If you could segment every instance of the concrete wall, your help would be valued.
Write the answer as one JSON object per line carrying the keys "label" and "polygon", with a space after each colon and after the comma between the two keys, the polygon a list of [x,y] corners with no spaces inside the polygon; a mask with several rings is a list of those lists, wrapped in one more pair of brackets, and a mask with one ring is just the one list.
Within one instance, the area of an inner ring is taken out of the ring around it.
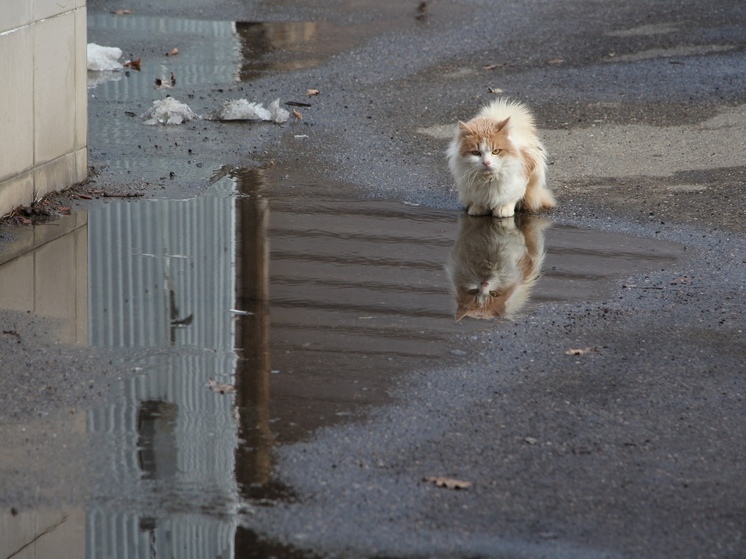
{"label": "concrete wall", "polygon": [[86,13],[85,0],[3,0],[0,12],[0,216],[20,205],[28,205],[51,191],[60,190],[85,179],[87,175],[87,126]]}

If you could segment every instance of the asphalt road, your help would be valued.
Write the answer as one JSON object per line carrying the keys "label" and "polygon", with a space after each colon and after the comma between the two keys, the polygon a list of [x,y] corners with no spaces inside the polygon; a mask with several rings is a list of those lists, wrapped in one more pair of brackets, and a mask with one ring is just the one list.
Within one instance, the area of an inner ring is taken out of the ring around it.
{"label": "asphalt road", "polygon": [[[321,1],[156,3],[134,0],[127,4],[137,14],[226,21],[322,21],[337,43],[317,42],[318,62],[298,70],[268,70],[250,84],[255,97],[306,100],[306,89],[319,89],[300,122],[284,127],[212,127],[199,142],[201,160],[232,166],[269,166],[355,187],[354,196],[400,200],[459,211],[443,156],[448,125],[469,117],[498,90],[533,107],[550,154],[549,180],[560,206],[549,215],[555,222],[672,241],[686,246],[686,256],[671,267],[619,279],[607,300],[543,305],[484,334],[457,341],[469,348],[459,364],[438,370],[415,371],[392,390],[393,404],[373,410],[365,421],[320,430],[308,441],[279,448],[276,477],[294,490],[298,500],[246,514],[242,522],[260,535],[329,557],[542,557],[737,558],[746,556],[746,358],[744,302],[746,283],[746,4],[731,1],[525,2],[476,0],[412,2]],[[145,168],[153,153],[92,133],[90,149],[100,187],[172,196],[207,188],[209,178],[184,161],[176,147],[165,146],[158,155],[179,177],[178,184],[144,172],[136,185],[106,162],[124,158]],[[191,87],[193,108],[202,114],[237,91],[234,83]],[[90,116],[125,123],[121,104],[91,98]],[[163,38],[132,35],[131,43],[117,46],[144,55],[163,51]],[[84,352],[59,350],[38,366],[43,369],[87,359]],[[474,484],[467,490],[449,490],[422,482],[426,476],[446,476]],[[90,0],[89,15],[121,8],[118,2]],[[583,355],[566,355],[571,348],[594,348]]]}

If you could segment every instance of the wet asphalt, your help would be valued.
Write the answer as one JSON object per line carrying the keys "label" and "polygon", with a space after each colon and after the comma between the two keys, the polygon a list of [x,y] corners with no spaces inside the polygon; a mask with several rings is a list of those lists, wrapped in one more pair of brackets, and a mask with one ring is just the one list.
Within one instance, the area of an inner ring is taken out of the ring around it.
{"label": "wet asphalt", "polygon": [[[153,3],[137,0],[127,4],[136,14],[222,21],[326,21],[336,26],[341,47],[327,50],[314,67],[292,71],[268,69],[249,83],[218,83],[184,88],[193,109],[202,115],[237,94],[308,102],[301,119],[284,126],[193,125],[179,132],[179,145],[160,144],[155,132],[141,126],[140,142],[119,142],[116,135],[91,134],[89,144],[96,188],[172,198],[205,191],[215,167],[271,167],[275,173],[304,174],[347,196],[403,201],[460,212],[443,157],[446,125],[469,117],[499,89],[534,108],[550,155],[549,179],[560,205],[547,216],[558,223],[670,241],[683,245],[686,255],[673,264],[617,279],[603,300],[545,304],[485,332],[456,337],[457,363],[438,369],[413,371],[390,390],[392,404],[374,409],[358,422],[319,429],[310,439],[278,448],[275,477],[294,490],[295,500],[270,507],[248,507],[240,522],[263,537],[326,557],[547,557],[734,558],[746,556],[746,430],[745,257],[746,149],[746,4],[726,1],[541,2],[429,1],[420,11],[418,2],[219,2]],[[126,372],[114,356],[91,355],[86,350],[44,345],[43,327],[32,317],[13,317],[15,330],[34,333],[22,345],[12,336],[3,336],[3,378],[10,378],[20,361],[36,380],[61,372],[49,385],[53,395],[24,399],[6,395],[4,418],[8,421],[105,398],[105,383]],[[134,108],[121,101],[100,99],[89,97],[89,119],[108,119],[113,127],[134,125],[124,111],[144,112],[150,100]],[[171,49],[166,38],[133,34],[117,47],[146,58]],[[473,483],[468,490],[448,490],[423,482],[426,476],[444,476]],[[89,16],[122,7],[116,2],[90,0]],[[125,160],[139,170],[135,180],[108,162]],[[179,50],[189,49],[189,36],[180,38]],[[106,42],[93,31],[88,42]],[[568,349],[588,349],[580,355],[567,355]],[[164,165],[149,170],[153,157]]]}

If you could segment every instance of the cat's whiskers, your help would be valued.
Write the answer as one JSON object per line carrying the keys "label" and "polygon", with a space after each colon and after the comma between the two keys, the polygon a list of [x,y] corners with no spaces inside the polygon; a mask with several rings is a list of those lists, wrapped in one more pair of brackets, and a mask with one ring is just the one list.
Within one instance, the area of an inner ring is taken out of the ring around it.
{"label": "cat's whiskers", "polygon": [[[471,186],[475,184],[480,178],[484,178],[481,170],[469,168],[464,171],[461,176],[458,182],[466,185]],[[491,175],[490,180],[494,177]]]}

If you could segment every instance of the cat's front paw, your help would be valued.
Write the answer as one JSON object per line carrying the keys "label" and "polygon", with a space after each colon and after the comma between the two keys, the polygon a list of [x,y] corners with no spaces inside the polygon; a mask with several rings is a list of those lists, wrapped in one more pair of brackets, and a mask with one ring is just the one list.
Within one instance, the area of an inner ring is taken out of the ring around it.
{"label": "cat's front paw", "polygon": [[468,215],[477,216],[482,216],[490,214],[490,210],[485,207],[473,204],[467,208]]}
{"label": "cat's front paw", "polygon": [[496,217],[501,217],[501,218],[514,216],[515,212],[515,203],[511,203],[496,207],[492,209],[492,215]]}

